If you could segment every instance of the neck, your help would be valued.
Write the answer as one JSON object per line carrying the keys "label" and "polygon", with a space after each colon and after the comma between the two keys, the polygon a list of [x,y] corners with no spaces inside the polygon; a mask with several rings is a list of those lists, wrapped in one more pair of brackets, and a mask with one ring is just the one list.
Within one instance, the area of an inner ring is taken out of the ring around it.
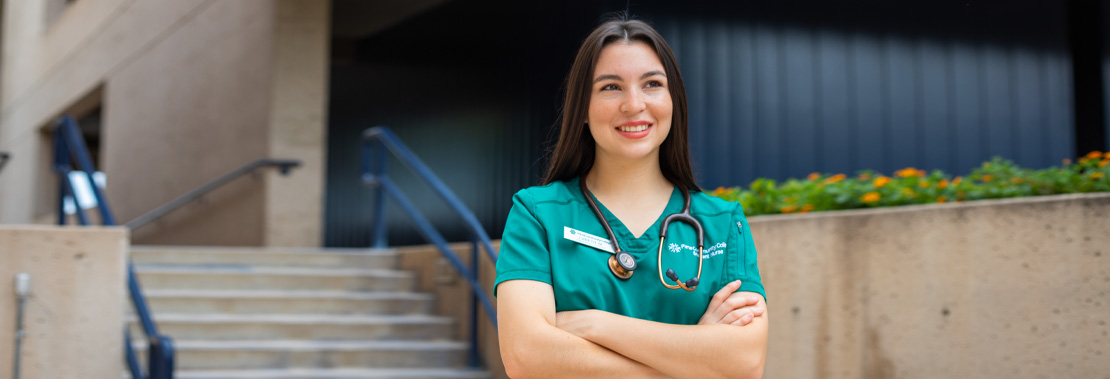
{"label": "neck", "polygon": [[605,197],[618,196],[626,198],[639,198],[656,196],[660,193],[670,194],[674,186],[663,176],[660,166],[657,153],[643,159],[631,160],[624,160],[612,159],[599,153],[585,180],[589,189],[597,196],[602,193]]}

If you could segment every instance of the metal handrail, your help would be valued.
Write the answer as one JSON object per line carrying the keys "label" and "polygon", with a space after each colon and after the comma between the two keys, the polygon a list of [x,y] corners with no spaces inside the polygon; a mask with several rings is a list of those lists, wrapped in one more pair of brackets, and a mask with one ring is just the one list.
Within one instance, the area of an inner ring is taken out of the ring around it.
{"label": "metal handrail", "polygon": [[[64,225],[66,220],[64,208],[65,199],[68,195],[74,200],[75,210],[81,225],[90,224],[75,196],[75,189],[68,176],[72,170],[70,162],[74,159],[78,164],[80,170],[86,175],[101,215],[101,224],[106,225],[116,225],[115,219],[106,197],[93,179],[92,173],[96,171],[84,140],[76,123],[71,116],[64,116],[55,122],[54,139],[54,170],[60,175],[60,188],[58,202],[59,225]],[[174,375],[175,348],[172,339],[158,332],[135,272],[133,263],[129,259],[127,267],[130,296],[148,343],[148,374],[144,376],[138,364],[137,356],[131,345],[130,333],[124,330],[125,358],[130,370],[131,377],[137,379],[172,379]]]}
{"label": "metal handrail", "polygon": [[201,185],[138,217],[124,224],[133,231],[171,212],[241,176],[245,175],[261,167],[273,166],[278,167],[282,175],[287,175],[291,169],[299,166],[302,162],[295,160],[288,160],[264,158],[252,161],[232,170],[217,178]]}
{"label": "metal handrail", "polygon": [[[375,204],[373,242],[374,247],[384,247],[386,233],[385,210],[385,195],[391,196],[402,208],[424,238],[436,246],[441,253],[470,284],[473,294],[471,312],[471,333],[470,366],[478,367],[477,320],[477,303],[481,302],[496,331],[497,323],[496,314],[489,299],[478,280],[479,256],[479,243],[486,251],[492,263],[497,259],[489,238],[476,217],[433,172],[386,127],[379,126],[364,130],[362,142],[362,180],[364,184],[375,188]],[[386,174],[386,149],[422,179],[461,217],[470,234],[472,246],[471,268],[467,268],[459,258],[448,246],[446,240],[419,211],[415,206]]]}
{"label": "metal handrail", "polygon": [[10,154],[5,152],[0,152],[0,171],[1,171],[10,159]]}

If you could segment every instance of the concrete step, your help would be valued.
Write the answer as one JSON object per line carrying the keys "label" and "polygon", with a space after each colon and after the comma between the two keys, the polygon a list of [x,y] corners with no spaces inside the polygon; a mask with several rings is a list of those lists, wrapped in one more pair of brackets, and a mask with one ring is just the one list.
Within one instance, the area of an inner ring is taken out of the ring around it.
{"label": "concrete step", "polygon": [[195,290],[153,289],[144,291],[152,310],[156,313],[195,314],[207,313],[256,314],[329,314],[338,315],[361,314],[393,315],[408,314],[430,314],[433,306],[433,298],[431,294],[408,292],[375,292],[270,290]]}
{"label": "concrete step", "polygon": [[[415,368],[402,369],[394,368],[365,369],[342,368],[338,369],[280,369],[258,370],[188,370],[175,372],[175,378],[180,379],[415,379],[419,378],[428,379],[487,379],[492,377],[489,372],[480,370],[463,368],[457,369]],[[131,378],[126,373],[124,379]]]}
{"label": "concrete step", "polygon": [[[297,368],[319,369],[330,368],[414,368],[437,369],[462,367],[466,364],[468,345],[460,342],[444,341],[308,341],[300,340],[236,341],[175,340],[177,350],[176,365],[177,370],[251,370]],[[146,342],[137,342],[133,345],[139,355],[140,362],[146,362]]]}
{"label": "concrete step", "polygon": [[138,265],[193,264],[213,264],[268,267],[339,267],[373,269],[393,269],[397,267],[398,255],[393,249],[351,249],[289,248],[164,246],[131,246],[131,260]]}
{"label": "concrete step", "polygon": [[143,289],[182,289],[203,290],[220,289],[309,290],[390,291],[412,291],[416,280],[411,272],[378,269],[263,267],[216,265],[135,265]]}
{"label": "concrete step", "polygon": [[[229,340],[247,341],[252,340],[430,340],[449,338],[454,335],[454,321],[450,318],[423,315],[379,316],[281,315],[187,314],[155,314],[160,333],[171,336],[176,340],[206,340],[210,341]],[[143,336],[136,317],[132,316],[130,321],[133,336]]]}

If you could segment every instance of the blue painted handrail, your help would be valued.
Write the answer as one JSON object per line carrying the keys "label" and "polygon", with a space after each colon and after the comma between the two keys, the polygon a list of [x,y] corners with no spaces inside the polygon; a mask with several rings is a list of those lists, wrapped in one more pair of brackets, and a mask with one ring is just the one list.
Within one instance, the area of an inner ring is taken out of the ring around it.
{"label": "blue painted handrail", "polygon": [[[385,195],[392,197],[409,217],[421,235],[438,248],[441,253],[469,283],[474,295],[472,299],[470,366],[478,367],[477,320],[477,304],[481,302],[496,331],[497,323],[496,314],[486,293],[479,282],[479,247],[485,248],[491,262],[496,262],[496,256],[489,238],[475,216],[433,172],[386,127],[379,126],[364,130],[362,142],[362,182],[375,189],[374,228],[372,238],[374,247],[385,247],[386,228]],[[433,189],[462,219],[468,231],[472,248],[471,267],[467,268],[458,256],[450,249],[446,240],[386,174],[386,151],[390,152]]]}
{"label": "blue painted handrail", "polygon": [[2,171],[4,167],[10,158],[10,157],[9,153],[4,152],[0,152],[0,171]]}
{"label": "blue painted handrail", "polygon": [[[76,122],[69,116],[64,116],[55,123],[54,138],[54,171],[59,175],[60,187],[58,202],[58,225],[65,225],[66,219],[64,204],[67,196],[73,199],[78,220],[81,225],[91,225],[77,200],[75,190],[68,176],[72,172],[71,161],[76,161],[80,169],[87,178],[96,201],[103,225],[117,225],[106,196],[93,179],[92,174],[96,171],[86,145]],[[172,379],[174,375],[174,363],[175,351],[172,339],[159,333],[153,319],[134,269],[134,265],[129,260],[127,268],[130,296],[148,343],[148,374],[143,375],[131,342],[129,331],[125,331],[125,359],[133,379]]]}

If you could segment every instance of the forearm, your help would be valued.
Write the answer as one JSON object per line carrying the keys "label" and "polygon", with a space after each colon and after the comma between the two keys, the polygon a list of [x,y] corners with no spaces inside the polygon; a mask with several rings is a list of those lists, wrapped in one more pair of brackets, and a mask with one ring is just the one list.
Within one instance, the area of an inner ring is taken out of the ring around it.
{"label": "forearm", "polygon": [[745,326],[719,325],[673,325],[637,319],[600,311],[593,311],[590,316],[591,326],[580,333],[582,337],[625,357],[644,363],[668,376],[698,378],[744,378],[761,376],[766,356],[767,316],[758,317],[750,324]]}
{"label": "forearm", "polygon": [[550,325],[537,325],[529,330],[527,336],[518,335],[511,341],[502,340],[502,355],[509,377],[516,378],[575,377],[604,378],[662,378],[666,377],[657,370],[594,343]]}

